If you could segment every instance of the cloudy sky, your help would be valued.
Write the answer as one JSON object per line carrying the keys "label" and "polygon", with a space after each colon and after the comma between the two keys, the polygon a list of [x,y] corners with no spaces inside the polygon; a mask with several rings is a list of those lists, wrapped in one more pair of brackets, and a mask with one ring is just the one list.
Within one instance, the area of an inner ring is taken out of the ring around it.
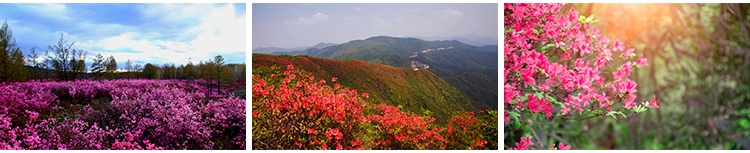
{"label": "cloudy sky", "polygon": [[246,4],[240,4],[53,4],[0,4],[0,22],[7,22],[18,45],[25,54],[33,47],[37,47],[38,54],[43,54],[47,50],[47,46],[56,44],[59,40],[62,33],[65,41],[75,42],[74,48],[87,51],[89,56],[87,63],[89,67],[95,54],[101,54],[107,57],[113,54],[120,68],[124,68],[125,62],[129,59],[137,63],[154,63],[161,65],[165,63],[186,64],[191,57],[193,62],[206,61],[216,55],[222,55],[225,59],[225,63],[246,63]]}
{"label": "cloudy sky", "polygon": [[254,3],[252,7],[252,48],[267,47],[278,47],[287,48],[311,46],[321,42],[334,43],[343,43],[354,40],[383,35],[401,37],[410,37],[414,36],[427,37],[438,36],[447,37],[473,34],[498,39],[498,4],[423,4],[318,4],[260,4]]}

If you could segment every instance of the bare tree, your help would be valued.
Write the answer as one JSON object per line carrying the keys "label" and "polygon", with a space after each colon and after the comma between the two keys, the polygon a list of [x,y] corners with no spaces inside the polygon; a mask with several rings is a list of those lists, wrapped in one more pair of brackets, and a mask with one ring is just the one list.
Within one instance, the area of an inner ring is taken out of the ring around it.
{"label": "bare tree", "polygon": [[136,72],[136,78],[140,78],[140,75],[139,74],[143,71],[143,67],[140,63],[136,63],[138,64],[135,64],[134,69]]}
{"label": "bare tree", "polygon": [[106,65],[107,61],[106,60],[101,54],[97,54],[94,60],[94,64],[93,62],[91,66],[92,70],[92,71],[100,80],[102,77],[103,72],[106,70]]}
{"label": "bare tree", "polygon": [[128,78],[130,78],[130,74],[132,74],[132,72],[131,72],[133,69],[133,64],[130,59],[128,59],[125,64],[126,64],[126,68],[128,76]]}
{"label": "bare tree", "polygon": [[27,64],[32,67],[33,67],[33,72],[32,79],[36,79],[38,78],[39,68],[40,68],[42,64],[39,60],[38,62],[37,59],[39,56],[36,52],[36,47],[32,47],[30,50],[30,54],[26,56],[28,57]]}
{"label": "bare tree", "polygon": [[76,50],[72,48],[75,42],[71,43],[67,43],[64,39],[62,34],[61,37],[57,44],[48,46],[48,51],[52,51],[52,55],[47,57],[51,66],[55,71],[58,79],[63,80],[71,80],[75,79],[82,69],[85,71],[85,57],[86,53],[81,50]]}
{"label": "bare tree", "polygon": [[114,79],[116,76],[117,64],[115,59],[113,55],[110,55],[110,56],[107,61],[106,68],[107,73],[108,71],[108,78],[110,79]]}
{"label": "bare tree", "polygon": [[74,78],[81,76],[86,73],[87,69],[85,62],[87,54],[87,51],[84,51],[78,50],[78,52],[74,52],[73,57],[73,58],[71,61],[72,69]]}
{"label": "bare tree", "polygon": [[246,69],[244,68],[246,68],[245,64],[238,64],[234,65],[233,69],[234,77],[237,78],[245,78],[243,74],[245,74]]}

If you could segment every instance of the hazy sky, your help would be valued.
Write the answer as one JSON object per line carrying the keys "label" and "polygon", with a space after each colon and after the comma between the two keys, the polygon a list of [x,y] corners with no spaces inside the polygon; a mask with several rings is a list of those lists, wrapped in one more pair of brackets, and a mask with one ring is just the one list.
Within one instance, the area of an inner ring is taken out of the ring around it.
{"label": "hazy sky", "polygon": [[164,63],[186,64],[190,57],[195,64],[199,61],[206,61],[216,55],[222,55],[225,59],[225,63],[246,63],[246,4],[54,4],[47,3],[43,4],[0,4],[0,22],[7,21],[17,44],[26,55],[30,48],[36,46],[38,54],[44,54],[48,45],[56,44],[63,33],[66,41],[75,43],[74,48],[88,51],[87,63],[90,68],[93,57],[97,54],[101,54],[107,57],[114,54],[120,68],[124,68],[125,62],[129,59],[137,63],[154,63],[160,65]]}
{"label": "hazy sky", "polygon": [[263,4],[253,3],[252,8],[252,48],[265,47],[278,47],[287,48],[307,46],[311,46],[321,42],[334,43],[343,43],[354,40],[383,35],[400,37],[417,36],[425,37],[436,36],[446,37],[471,34],[498,39],[498,4],[424,4],[366,4],[362,3],[354,4]]}

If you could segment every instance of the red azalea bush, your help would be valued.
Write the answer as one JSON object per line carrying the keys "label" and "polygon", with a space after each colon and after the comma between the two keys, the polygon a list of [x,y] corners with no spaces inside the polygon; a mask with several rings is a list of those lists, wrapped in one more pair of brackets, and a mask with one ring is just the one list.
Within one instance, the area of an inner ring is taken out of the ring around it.
{"label": "red azalea bush", "polygon": [[400,109],[396,107],[380,104],[375,108],[375,115],[370,115],[365,120],[372,122],[376,134],[373,138],[375,143],[372,149],[445,149],[445,144],[447,140],[441,135],[439,134],[440,130],[428,123],[433,123],[435,119],[430,117],[424,118],[415,114],[400,111]]}
{"label": "red azalea bush", "polygon": [[214,99],[206,99],[205,93],[201,92],[200,87],[192,83],[175,80],[107,80],[103,81],[78,80],[63,82],[19,82],[0,85],[0,120],[0,149],[204,149],[245,149],[245,100],[233,97]]}
{"label": "red azalea bush", "polygon": [[[447,143],[451,146],[465,146],[471,149],[480,149],[488,145],[488,141],[483,136],[479,131],[484,127],[487,127],[482,125],[488,123],[482,123],[479,119],[474,116],[474,112],[457,112],[452,115],[452,118],[448,122],[447,130],[443,134],[446,138],[445,143]],[[495,112],[494,114],[496,117],[497,115]],[[497,129],[493,130],[497,132]],[[497,139],[496,135],[494,138]]]}
{"label": "red azalea bush", "polygon": [[[633,68],[637,68],[648,65],[645,58],[641,58],[634,62],[629,61],[635,56],[634,50],[617,40],[610,45],[610,39],[600,34],[598,29],[590,23],[597,22],[591,17],[587,18],[579,15],[572,7],[567,15],[560,12],[564,4],[526,4],[506,3],[504,10],[504,30],[505,34],[504,45],[504,78],[505,122],[513,118],[517,121],[522,111],[543,114],[547,117],[558,117],[564,119],[584,119],[608,115],[614,118],[631,116],[652,107],[658,108],[656,97],[652,102],[644,102],[640,104],[635,102],[637,83],[627,78]],[[514,149],[525,149],[530,143],[529,138],[524,138]],[[571,110],[576,110],[581,114],[594,114],[590,116],[579,115],[575,118]],[[632,110],[634,114],[626,115],[620,110]],[[619,53],[620,58],[616,60],[610,56]],[[610,72],[603,72],[611,68],[617,69]],[[562,111],[553,111],[556,106]],[[619,109],[614,105],[622,105]],[[611,81],[609,75],[601,74],[612,74]]]}
{"label": "red azalea bush", "polygon": [[[278,71],[260,76],[253,76],[252,94],[253,98],[253,146],[257,149],[345,149],[349,150],[354,149],[488,149],[484,146],[489,142],[497,143],[497,113],[493,110],[495,118],[488,119],[475,117],[473,113],[458,113],[449,121],[449,126],[453,128],[466,127],[462,132],[448,130],[444,126],[432,124],[436,120],[431,117],[423,117],[410,112],[403,112],[399,108],[382,104],[373,105],[361,100],[370,97],[368,93],[358,94],[356,90],[351,90],[336,83],[337,77],[317,79],[304,71],[294,69],[294,65],[288,65],[284,71],[277,67],[271,67]],[[481,127],[494,127],[494,131],[481,131],[488,128]],[[325,82],[334,82],[334,86],[328,86]],[[488,136],[494,133],[494,137]]]}
{"label": "red azalea bush", "polygon": [[364,105],[355,90],[344,89],[321,85],[325,83],[327,79],[317,79],[295,69],[290,64],[282,75],[273,74],[267,79],[253,78],[253,130],[254,147],[270,149],[360,149],[362,146],[361,141],[354,135],[363,131],[358,123]]}

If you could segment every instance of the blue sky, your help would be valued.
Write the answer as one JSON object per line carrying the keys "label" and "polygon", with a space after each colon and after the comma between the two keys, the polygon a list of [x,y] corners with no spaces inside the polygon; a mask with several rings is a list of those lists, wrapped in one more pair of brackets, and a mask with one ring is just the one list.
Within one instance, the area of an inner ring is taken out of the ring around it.
{"label": "blue sky", "polygon": [[411,37],[416,36],[425,37],[438,36],[447,37],[472,34],[498,39],[498,3],[486,4],[477,3],[471,4],[458,4],[454,3],[432,4],[423,3],[415,4],[366,4],[362,3],[348,4],[264,4],[253,3],[252,8],[252,48],[267,47],[279,47],[286,48],[311,46],[321,42],[334,43],[343,43],[354,40],[383,35],[401,37]]}
{"label": "blue sky", "polygon": [[43,55],[49,45],[57,44],[61,34],[65,35],[64,40],[75,43],[74,48],[87,51],[89,57],[87,62],[89,67],[92,60],[98,53],[107,57],[114,54],[120,68],[124,68],[125,62],[129,59],[137,63],[154,63],[160,65],[165,63],[186,64],[191,57],[193,62],[206,61],[216,55],[222,55],[225,59],[225,63],[247,63],[246,56],[246,4],[118,4],[114,3],[100,4],[5,4],[0,4],[0,22],[8,22],[18,46],[26,55],[31,47],[37,47],[37,53]]}

